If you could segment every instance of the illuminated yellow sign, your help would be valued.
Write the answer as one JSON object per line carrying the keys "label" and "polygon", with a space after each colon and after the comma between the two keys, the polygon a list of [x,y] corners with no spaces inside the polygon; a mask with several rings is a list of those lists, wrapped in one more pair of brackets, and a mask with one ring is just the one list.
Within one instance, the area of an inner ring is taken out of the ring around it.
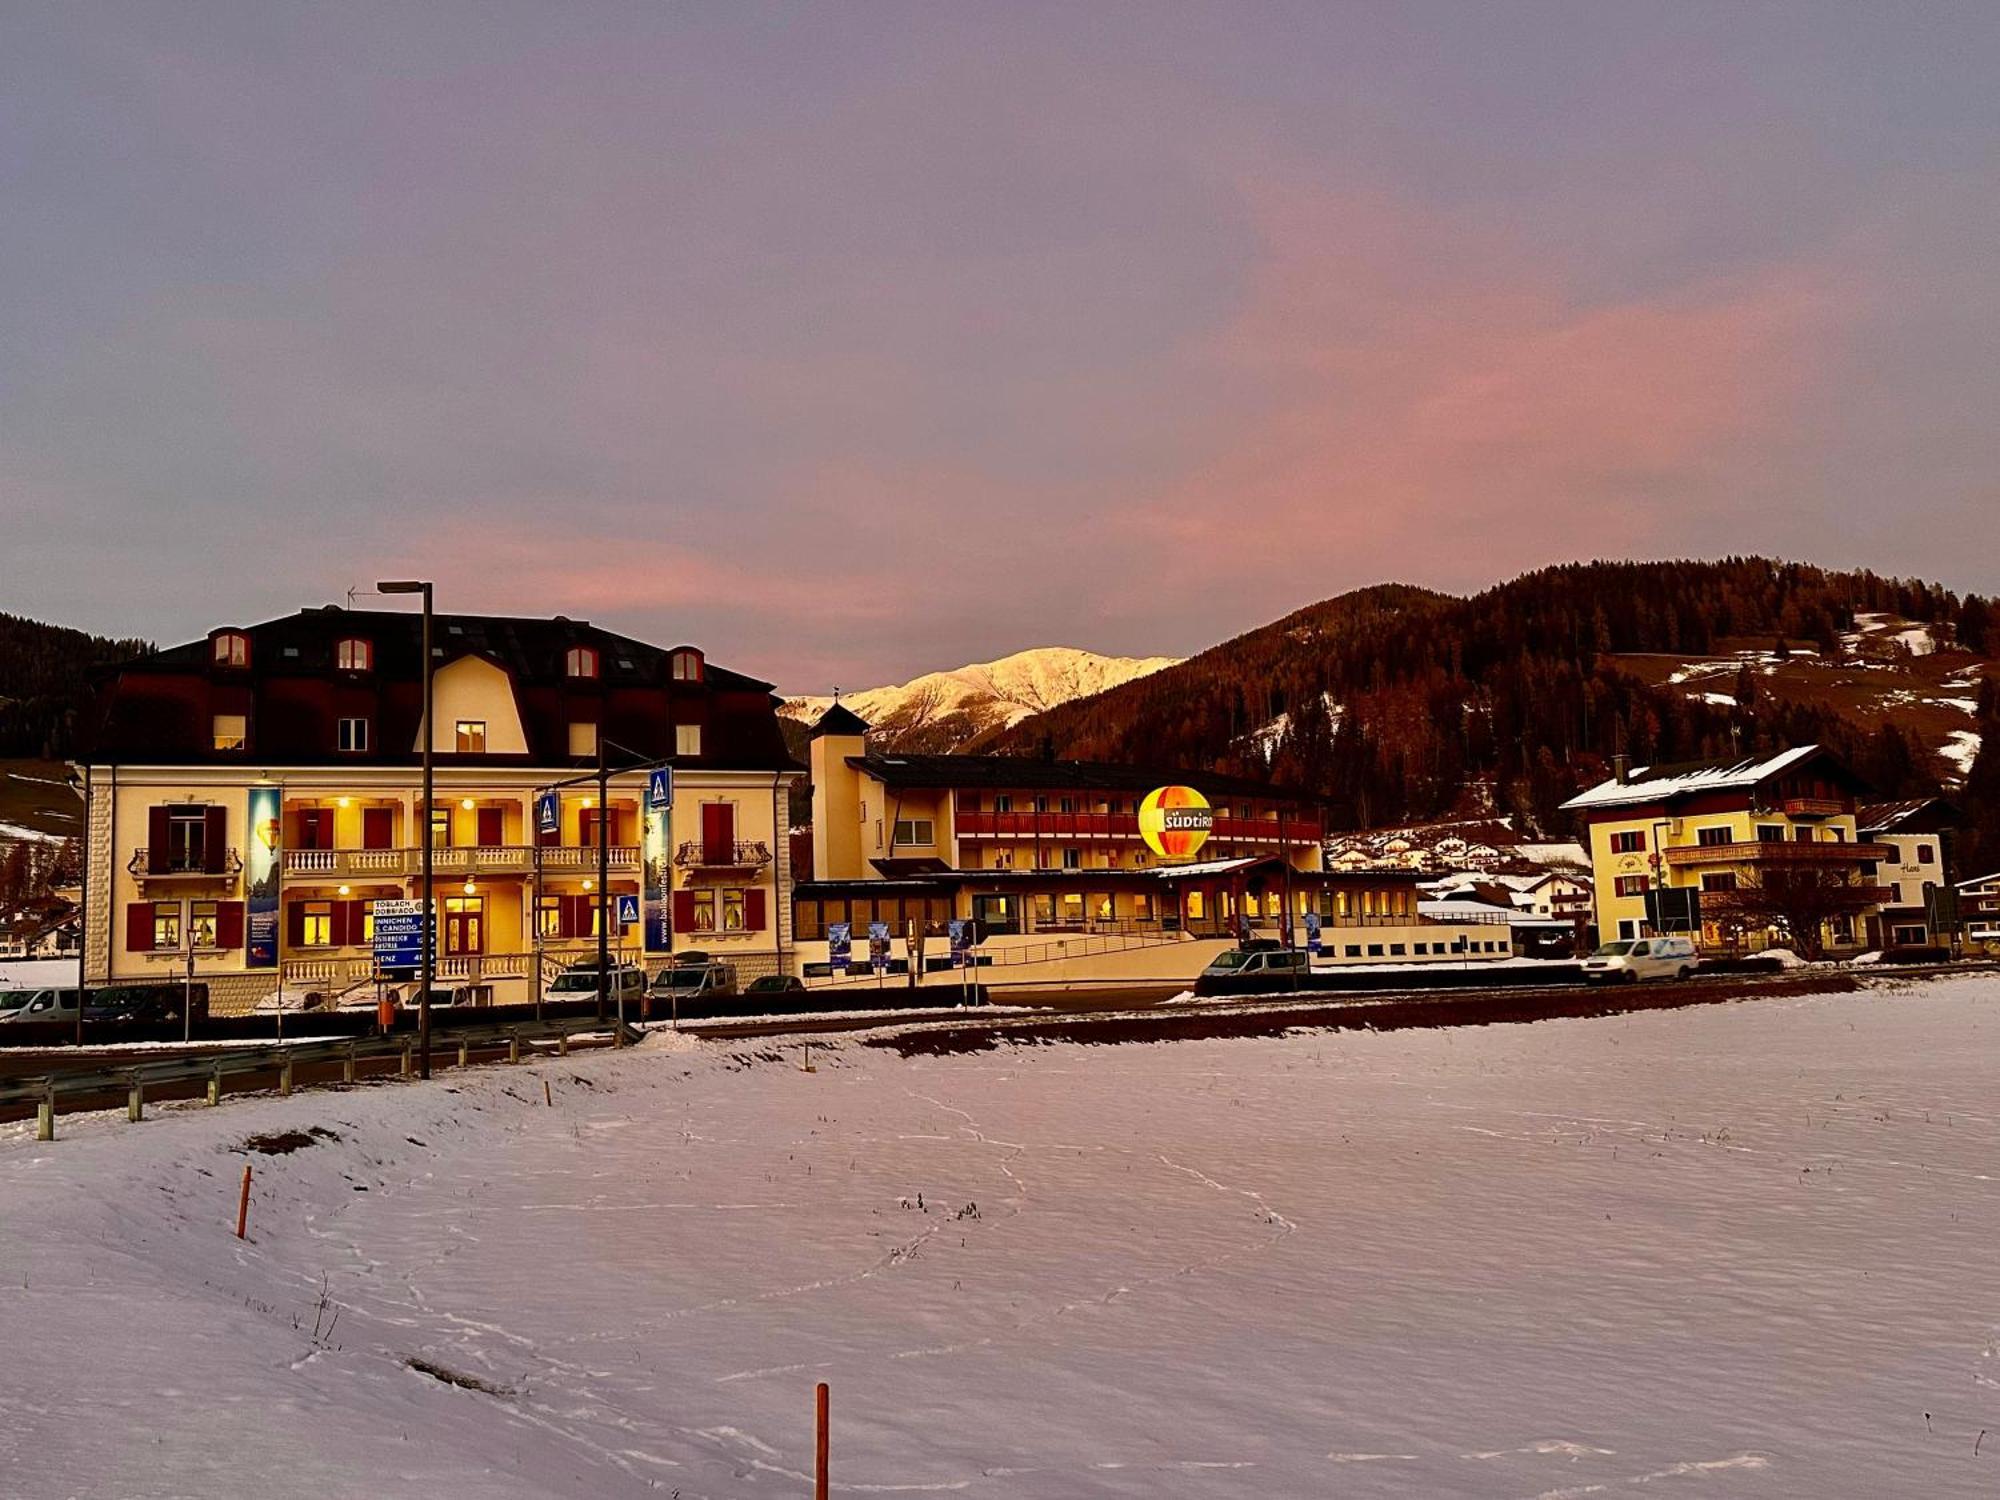
{"label": "illuminated yellow sign", "polygon": [[1200,792],[1185,786],[1167,786],[1153,790],[1141,801],[1138,818],[1140,833],[1151,850],[1162,859],[1176,860],[1192,858],[1207,840],[1213,827],[1213,815],[1210,805]]}

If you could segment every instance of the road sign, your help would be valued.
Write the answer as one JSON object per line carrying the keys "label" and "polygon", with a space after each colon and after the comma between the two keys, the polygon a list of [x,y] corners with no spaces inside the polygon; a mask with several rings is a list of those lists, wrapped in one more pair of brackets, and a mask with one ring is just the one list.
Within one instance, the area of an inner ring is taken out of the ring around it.
{"label": "road sign", "polygon": [[560,800],[555,792],[544,792],[536,798],[536,821],[538,833],[542,835],[557,835],[560,830]]}
{"label": "road sign", "polygon": [[651,810],[669,810],[673,804],[673,776],[671,767],[661,767],[652,771],[649,778],[647,797],[647,807]]}
{"label": "road sign", "polygon": [[1646,920],[1657,933],[1698,933],[1701,927],[1700,890],[1690,887],[1656,887],[1645,892]]}
{"label": "road sign", "polygon": [[639,920],[639,899],[636,893],[616,894],[616,920],[621,927],[635,925]]}
{"label": "road sign", "polygon": [[372,903],[373,927],[373,953],[375,965],[379,970],[416,970],[422,963],[425,925],[424,903],[414,900],[379,900]]}

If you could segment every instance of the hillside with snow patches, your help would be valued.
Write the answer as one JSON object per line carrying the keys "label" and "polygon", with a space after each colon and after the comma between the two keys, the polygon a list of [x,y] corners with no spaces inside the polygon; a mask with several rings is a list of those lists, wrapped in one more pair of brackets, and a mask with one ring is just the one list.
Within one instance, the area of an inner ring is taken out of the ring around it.
{"label": "hillside with snow patches", "polygon": [[[1177,664],[1180,658],[1108,656],[1072,647],[1042,647],[1023,650],[998,659],[925,674],[905,683],[840,693],[840,702],[875,727],[879,744],[912,751],[938,751],[966,748],[983,737],[1057,705],[1090,696]],[[801,696],[786,701],[782,712],[807,723],[817,719],[834,701],[831,696]]]}
{"label": "hillside with snow patches", "polygon": [[1892,720],[1935,760],[1935,773],[1947,788],[1963,785],[1981,746],[1981,736],[1975,727],[1981,684],[1993,671],[1992,662],[1940,639],[1936,627],[1883,612],[1856,614],[1853,629],[1841,634],[1833,654],[1791,642],[1780,655],[1776,642],[1732,642],[1738,648],[1719,655],[1686,658],[1662,654],[1629,654],[1615,658],[1623,669],[1652,684],[1680,689],[1691,700],[1718,707],[1732,707],[1743,687],[1776,700],[1830,707],[1860,725]]}

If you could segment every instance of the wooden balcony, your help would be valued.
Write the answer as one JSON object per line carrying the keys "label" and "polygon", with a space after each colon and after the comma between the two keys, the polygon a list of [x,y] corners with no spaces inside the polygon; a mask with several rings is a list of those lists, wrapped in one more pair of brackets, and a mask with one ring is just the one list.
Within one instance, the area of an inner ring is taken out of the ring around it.
{"label": "wooden balcony", "polygon": [[1680,869],[1727,865],[1801,866],[1832,867],[1857,866],[1864,862],[1887,862],[1896,859],[1896,851],[1887,845],[1862,843],[1778,841],[1737,841],[1726,843],[1683,846],[1666,849],[1664,858],[1669,868]]}
{"label": "wooden balcony", "polygon": [[1803,797],[1793,797],[1781,800],[1778,810],[1792,818],[1830,818],[1854,812],[1852,804],[1838,799]]}

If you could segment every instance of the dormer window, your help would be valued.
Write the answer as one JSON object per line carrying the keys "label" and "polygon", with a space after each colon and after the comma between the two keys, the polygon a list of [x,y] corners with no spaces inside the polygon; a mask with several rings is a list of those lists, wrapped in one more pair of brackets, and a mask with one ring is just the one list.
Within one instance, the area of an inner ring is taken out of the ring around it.
{"label": "dormer window", "polygon": [[599,674],[599,653],[593,648],[579,646],[568,649],[566,660],[566,670],[568,677],[576,679],[596,679]]}
{"label": "dormer window", "polygon": [[248,666],[250,646],[248,635],[238,632],[221,632],[213,637],[213,664],[220,667],[243,668]]}
{"label": "dormer window", "polygon": [[701,652],[688,648],[672,651],[670,658],[670,674],[673,681],[698,682],[702,680],[703,662]]}
{"label": "dormer window", "polygon": [[336,664],[339,670],[364,672],[372,669],[372,643],[360,638],[343,638],[336,645]]}

